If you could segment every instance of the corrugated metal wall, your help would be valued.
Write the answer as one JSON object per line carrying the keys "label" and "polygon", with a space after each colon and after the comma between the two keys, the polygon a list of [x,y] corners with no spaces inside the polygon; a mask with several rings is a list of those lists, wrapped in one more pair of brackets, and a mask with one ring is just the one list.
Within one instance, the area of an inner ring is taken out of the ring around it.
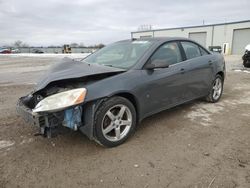
{"label": "corrugated metal wall", "polygon": [[[210,46],[222,46],[226,43],[228,47],[227,51],[231,54],[238,54],[243,55],[243,53],[246,43],[250,43],[250,37],[249,32],[244,29],[250,30],[250,20],[246,21],[234,22],[222,24],[206,25],[190,27],[162,29],[140,32],[132,32],[131,35],[134,38],[139,38],[142,36],[163,37],[182,37],[189,38],[196,40],[207,48]],[[238,30],[245,30],[243,32]],[[199,35],[198,33],[204,33]],[[206,33],[206,37],[205,34],[203,34]]]}
{"label": "corrugated metal wall", "polygon": [[203,46],[206,47],[206,45],[207,33],[205,32],[196,32],[194,33],[189,33],[189,38],[197,42]]}
{"label": "corrugated metal wall", "polygon": [[250,28],[246,29],[240,29],[234,30],[233,35],[232,52],[232,54],[243,54],[245,50],[246,45],[250,44]]}

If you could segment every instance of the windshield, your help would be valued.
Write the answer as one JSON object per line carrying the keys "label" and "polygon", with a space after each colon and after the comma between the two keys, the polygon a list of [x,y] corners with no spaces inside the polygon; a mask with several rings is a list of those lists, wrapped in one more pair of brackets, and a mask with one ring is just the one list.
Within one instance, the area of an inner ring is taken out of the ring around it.
{"label": "windshield", "polygon": [[84,59],[84,62],[91,64],[94,63],[102,65],[108,66],[125,69],[128,69],[133,66],[151,45],[152,43],[148,41],[128,41],[126,42],[121,42],[115,43],[101,49],[100,50]]}

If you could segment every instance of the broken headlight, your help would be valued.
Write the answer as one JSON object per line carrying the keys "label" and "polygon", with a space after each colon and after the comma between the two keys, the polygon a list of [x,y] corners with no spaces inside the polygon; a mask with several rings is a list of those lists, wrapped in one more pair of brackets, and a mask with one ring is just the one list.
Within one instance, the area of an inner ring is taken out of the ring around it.
{"label": "broken headlight", "polygon": [[45,98],[38,103],[33,110],[33,112],[49,112],[58,111],[63,109],[69,107],[82,103],[83,103],[86,95],[87,90],[84,88],[77,88],[79,89],[75,89],[55,94]]}

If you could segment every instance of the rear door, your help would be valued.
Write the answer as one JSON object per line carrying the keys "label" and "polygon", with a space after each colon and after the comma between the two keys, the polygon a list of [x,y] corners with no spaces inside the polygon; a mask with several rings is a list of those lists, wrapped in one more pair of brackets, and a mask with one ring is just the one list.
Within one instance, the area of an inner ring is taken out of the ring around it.
{"label": "rear door", "polygon": [[211,55],[204,49],[200,46],[195,43],[188,41],[181,41],[181,44],[186,57],[186,63],[188,66],[185,73],[186,75],[186,92],[185,90],[187,100],[196,98],[201,96],[205,96],[208,92],[212,82],[213,78],[213,61]]}

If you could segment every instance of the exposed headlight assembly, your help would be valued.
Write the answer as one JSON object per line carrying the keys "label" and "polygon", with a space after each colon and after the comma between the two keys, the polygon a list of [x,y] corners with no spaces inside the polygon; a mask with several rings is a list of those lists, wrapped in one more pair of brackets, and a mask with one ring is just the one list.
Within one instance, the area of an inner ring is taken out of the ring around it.
{"label": "exposed headlight assembly", "polygon": [[59,93],[55,94],[45,98],[38,103],[33,110],[33,112],[50,112],[62,110],[62,109],[76,105],[84,102],[84,101],[87,91],[85,88],[77,88],[79,89],[75,89]]}

